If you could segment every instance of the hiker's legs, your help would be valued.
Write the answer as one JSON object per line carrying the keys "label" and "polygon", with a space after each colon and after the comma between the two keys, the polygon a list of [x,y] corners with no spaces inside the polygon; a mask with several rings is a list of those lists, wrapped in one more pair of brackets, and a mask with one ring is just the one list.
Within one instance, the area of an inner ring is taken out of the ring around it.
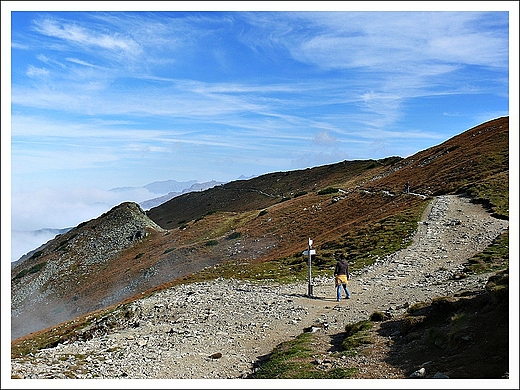
{"label": "hiker's legs", "polygon": [[341,298],[341,290],[342,286],[343,285],[339,284],[337,286],[337,300],[338,302]]}
{"label": "hiker's legs", "polygon": [[347,298],[350,298],[351,295],[349,289],[348,290],[347,284],[343,284],[343,287],[346,294]]}

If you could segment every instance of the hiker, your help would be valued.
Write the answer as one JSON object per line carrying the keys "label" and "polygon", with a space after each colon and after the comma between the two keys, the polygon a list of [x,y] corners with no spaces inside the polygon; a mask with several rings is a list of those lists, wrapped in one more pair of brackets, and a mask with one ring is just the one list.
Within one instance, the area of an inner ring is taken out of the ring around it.
{"label": "hiker", "polygon": [[408,181],[405,185],[405,193],[409,193],[410,191],[410,184]]}
{"label": "hiker", "polygon": [[350,278],[349,269],[348,263],[344,254],[340,252],[335,253],[335,258],[337,259],[337,263],[334,272],[335,281],[335,285],[337,292],[337,301],[339,302],[341,298],[341,289],[343,288],[346,294],[346,299],[350,299],[351,294],[347,286],[348,282]]}

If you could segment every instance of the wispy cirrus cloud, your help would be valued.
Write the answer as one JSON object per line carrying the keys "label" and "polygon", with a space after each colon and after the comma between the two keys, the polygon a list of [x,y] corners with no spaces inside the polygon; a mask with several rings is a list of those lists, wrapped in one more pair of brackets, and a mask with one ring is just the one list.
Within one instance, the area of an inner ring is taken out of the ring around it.
{"label": "wispy cirrus cloud", "polygon": [[86,61],[80,60],[81,59],[67,57],[66,60],[67,61],[76,64],[88,67],[103,69],[107,69],[106,68],[90,63]]}
{"label": "wispy cirrus cloud", "polygon": [[[48,18],[37,22],[37,31],[75,46],[75,50],[89,52],[78,44],[115,51],[128,51],[138,53],[163,53],[169,44],[175,50],[180,47],[190,54],[202,38],[215,34],[224,25],[245,25],[240,41],[256,48],[286,48],[295,60],[325,69],[370,69],[370,77],[360,79],[344,74],[331,81],[316,78],[316,88],[286,79],[285,84],[207,83],[192,80],[174,79],[156,76],[148,61],[126,75],[136,80],[156,81],[161,84],[144,86],[137,95],[130,93],[122,99],[114,99],[114,94],[125,96],[125,89],[114,91],[103,88],[124,75],[111,72],[94,62],[75,57],[65,57],[69,62],[91,68],[99,68],[97,83],[91,80],[97,73],[85,74],[88,86],[78,82],[77,69],[71,75],[70,85],[65,85],[65,95],[53,86],[46,90],[40,86],[44,96],[34,98],[38,107],[56,106],[57,102],[64,98],[68,100],[62,107],[107,115],[126,113],[182,117],[197,116],[201,117],[226,115],[230,113],[272,111],[281,106],[290,107],[296,102],[303,107],[307,95],[310,105],[319,102],[324,105],[335,99],[340,103],[365,102],[357,107],[368,113],[388,117],[379,123],[380,127],[399,119],[402,103],[412,97],[459,93],[464,81],[456,74],[461,65],[474,63],[476,58],[490,66],[498,62],[504,65],[504,37],[499,34],[474,34],[472,24],[490,21],[486,14],[448,13],[441,18],[435,13],[418,13],[411,19],[407,13],[395,12],[390,19],[385,13],[328,12],[320,13],[264,13],[226,14],[218,23],[206,14],[179,18],[168,15],[158,19],[142,15],[102,13],[89,15],[84,22],[89,28],[76,26]],[[372,105],[366,103],[366,95],[375,91],[385,98]],[[100,91],[100,95],[93,98],[81,92],[94,86]],[[110,35],[96,30],[101,22],[113,27]],[[475,56],[476,51],[486,48],[487,55]],[[75,90],[74,99],[65,98],[68,92]],[[388,112],[395,112],[394,119],[388,116]],[[304,33],[298,22],[306,28]],[[22,102],[15,96],[14,102]],[[153,35],[143,32],[154,31]]]}
{"label": "wispy cirrus cloud", "polygon": [[27,69],[26,73],[28,77],[32,78],[39,77],[45,77],[49,75],[49,70],[45,68],[40,68],[30,65]]}
{"label": "wispy cirrus cloud", "polygon": [[482,65],[503,68],[507,67],[508,56],[507,43],[508,39],[507,30],[489,30],[483,34],[481,28],[482,24],[492,27],[507,27],[507,20],[504,13],[497,19],[490,13],[468,12],[423,12],[413,13],[413,18],[409,12],[385,12],[381,13],[367,12],[326,12],[305,14],[305,18],[316,26],[318,32],[308,39],[295,37],[291,37],[293,55],[297,58],[321,66],[335,68],[368,67],[390,73],[408,70],[418,64]]}
{"label": "wispy cirrus cloud", "polygon": [[116,52],[120,52],[130,56],[135,56],[141,53],[142,50],[139,44],[130,38],[121,36],[117,33],[111,34],[100,33],[72,23],[61,22],[53,19],[45,18],[34,22],[35,30],[39,33],[46,36],[63,40],[74,45],[95,49],[102,49]]}

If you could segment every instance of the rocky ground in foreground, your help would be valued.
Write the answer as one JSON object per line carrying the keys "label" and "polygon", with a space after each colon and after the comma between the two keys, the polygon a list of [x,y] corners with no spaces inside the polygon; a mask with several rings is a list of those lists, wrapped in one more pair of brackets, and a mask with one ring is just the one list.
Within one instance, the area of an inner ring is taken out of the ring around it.
{"label": "rocky ground in foreground", "polygon": [[12,359],[11,373],[13,378],[144,378],[200,379],[205,378],[245,378],[251,375],[262,360],[280,343],[293,338],[312,326],[322,335],[316,348],[317,364],[338,364],[358,367],[361,374],[377,367],[381,378],[405,378],[410,374],[384,362],[385,350],[380,348],[370,357],[358,356],[335,362],[331,354],[334,336],[344,331],[346,324],[368,319],[372,312],[382,311],[392,316],[402,315],[411,304],[468,290],[482,289],[489,278],[487,274],[457,278],[468,258],[481,251],[508,227],[508,221],[495,219],[481,207],[464,198],[450,195],[437,197],[426,211],[413,242],[409,247],[378,261],[366,269],[353,273],[349,286],[353,298],[336,302],[332,276],[313,280],[313,298],[307,296],[308,283],[286,285],[264,284],[222,279],[173,287],[133,303],[123,316],[106,317],[83,331],[85,340],[66,343],[22,358]]}

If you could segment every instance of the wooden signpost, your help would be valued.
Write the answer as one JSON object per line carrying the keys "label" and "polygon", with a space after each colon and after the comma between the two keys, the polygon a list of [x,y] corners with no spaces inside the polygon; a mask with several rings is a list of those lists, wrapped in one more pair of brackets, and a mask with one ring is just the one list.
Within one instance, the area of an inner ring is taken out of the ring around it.
{"label": "wooden signpost", "polygon": [[313,242],[309,237],[308,242],[308,249],[302,252],[303,255],[307,255],[308,257],[308,295],[309,297],[313,297],[313,287],[312,283],[311,266],[311,257],[317,253],[314,249],[311,249]]}

